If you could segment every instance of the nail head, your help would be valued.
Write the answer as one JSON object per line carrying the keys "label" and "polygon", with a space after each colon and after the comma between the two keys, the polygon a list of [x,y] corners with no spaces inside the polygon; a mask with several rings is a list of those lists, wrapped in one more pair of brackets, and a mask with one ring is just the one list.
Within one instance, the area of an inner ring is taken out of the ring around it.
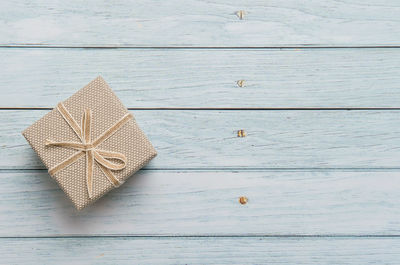
{"label": "nail head", "polygon": [[239,199],[240,204],[244,205],[245,204],[248,202],[248,198],[244,196],[241,196]]}

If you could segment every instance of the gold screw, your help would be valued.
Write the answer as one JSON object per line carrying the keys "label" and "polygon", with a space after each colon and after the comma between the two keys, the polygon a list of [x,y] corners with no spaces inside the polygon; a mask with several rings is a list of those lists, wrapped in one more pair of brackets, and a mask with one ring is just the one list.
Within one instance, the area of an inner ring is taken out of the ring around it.
{"label": "gold screw", "polygon": [[237,84],[239,87],[244,87],[245,85],[245,80],[239,80],[238,79]]}
{"label": "gold screw", "polygon": [[237,137],[246,137],[247,134],[246,133],[244,130],[238,130],[237,133]]}
{"label": "gold screw", "polygon": [[240,10],[236,12],[236,14],[241,21],[244,17],[246,13],[244,10]]}
{"label": "gold screw", "polygon": [[248,198],[244,196],[241,196],[239,199],[240,204],[244,205],[245,204],[248,202]]}

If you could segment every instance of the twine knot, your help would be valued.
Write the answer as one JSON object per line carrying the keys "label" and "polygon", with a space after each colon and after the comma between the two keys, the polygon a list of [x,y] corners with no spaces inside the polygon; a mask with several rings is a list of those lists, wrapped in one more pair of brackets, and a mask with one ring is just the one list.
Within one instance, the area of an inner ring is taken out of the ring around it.
{"label": "twine knot", "polygon": [[[64,119],[73,130],[81,141],[82,142],[58,142],[47,139],[45,143],[46,146],[56,146],[73,149],[79,151],[55,166],[49,169],[49,173],[53,176],[59,171],[76,162],[80,157],[85,156],[86,158],[86,177],[87,189],[90,200],[93,195],[93,175],[95,161],[97,163],[104,174],[112,185],[116,187],[120,185],[121,183],[110,170],[123,170],[126,166],[127,159],[125,155],[121,153],[103,150],[99,149],[98,146],[116,132],[133,117],[130,113],[126,114],[111,127],[96,139],[93,142],[91,138],[92,116],[92,111],[89,109],[85,109],[80,126],[78,124],[62,103],[58,103],[57,109]],[[115,160],[121,163],[115,163],[109,160]]]}

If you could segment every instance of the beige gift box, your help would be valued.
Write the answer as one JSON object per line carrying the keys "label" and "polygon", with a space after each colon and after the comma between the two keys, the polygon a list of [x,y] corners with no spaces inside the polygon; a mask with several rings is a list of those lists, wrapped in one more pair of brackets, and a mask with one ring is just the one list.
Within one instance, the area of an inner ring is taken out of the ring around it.
{"label": "beige gift box", "polygon": [[118,186],[157,155],[156,151],[152,145],[138,126],[134,118],[123,105],[107,84],[100,76],[84,87],[33,124],[24,131],[23,135],[48,169],[50,174],[72,201],[77,209],[81,209],[92,203],[114,188]]}

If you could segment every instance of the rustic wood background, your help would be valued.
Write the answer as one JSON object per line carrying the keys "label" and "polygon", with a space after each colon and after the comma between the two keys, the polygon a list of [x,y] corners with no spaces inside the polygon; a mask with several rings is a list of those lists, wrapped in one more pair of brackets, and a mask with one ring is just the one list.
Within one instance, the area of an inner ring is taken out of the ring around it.
{"label": "rustic wood background", "polygon": [[[0,2],[0,125],[0,264],[289,264],[400,264],[400,2],[396,0],[322,0],[162,1],[83,1],[18,0]],[[160,154],[152,162],[118,189],[113,191],[86,210],[78,213],[52,179],[22,136],[21,131],[61,101],[92,80],[101,74],[133,114]],[[242,206],[238,201],[239,196],[248,196],[248,203]],[[246,130],[247,137],[237,137],[237,130]],[[244,79],[242,87],[236,83]]]}

